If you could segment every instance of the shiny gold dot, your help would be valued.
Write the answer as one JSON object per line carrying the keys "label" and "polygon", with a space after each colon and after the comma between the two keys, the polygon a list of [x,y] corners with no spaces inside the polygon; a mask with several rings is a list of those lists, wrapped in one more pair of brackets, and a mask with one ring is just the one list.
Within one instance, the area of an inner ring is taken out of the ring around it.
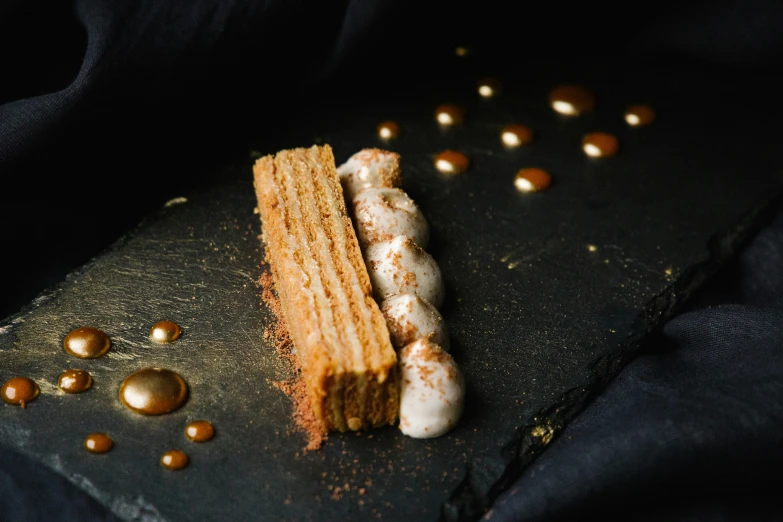
{"label": "shiny gold dot", "polygon": [[204,442],[212,439],[215,433],[214,428],[210,422],[206,421],[193,421],[186,426],[185,431],[185,436],[190,440],[196,442]]}
{"label": "shiny gold dot", "polygon": [[479,95],[484,98],[491,98],[499,95],[502,89],[502,85],[500,81],[496,78],[484,78],[479,81],[477,86]]}
{"label": "shiny gold dot", "polygon": [[552,108],[558,113],[569,116],[577,116],[594,108],[596,103],[595,96],[589,91],[583,87],[576,85],[562,85],[552,90],[549,95],[549,101]]}
{"label": "shiny gold dot", "polygon": [[626,111],[624,117],[628,125],[636,127],[648,125],[654,121],[655,117],[655,112],[650,106],[642,105],[631,105]]}
{"label": "shiny gold dot", "polygon": [[517,172],[514,183],[516,188],[522,192],[534,192],[547,189],[551,184],[551,177],[545,170],[538,168],[523,168]]}
{"label": "shiny gold dot", "polygon": [[457,174],[465,172],[468,169],[470,162],[469,158],[464,154],[457,151],[447,150],[438,154],[434,159],[434,164],[436,169],[445,174]]}
{"label": "shiny gold dot", "polygon": [[125,378],[121,384],[119,391],[119,396],[123,405],[136,412],[146,415],[159,415],[171,412],[182,406],[187,399],[188,391],[187,385],[180,375],[172,371],[159,368],[146,368],[138,371]]}
{"label": "shiny gold dot", "polygon": [[591,157],[607,157],[615,155],[619,149],[618,140],[614,135],[607,133],[599,132],[587,133],[583,138],[582,145],[584,153]]}
{"label": "shiny gold dot", "polygon": [[438,106],[435,112],[435,117],[438,123],[444,126],[448,126],[460,124],[464,121],[464,110],[456,105],[446,104]]}
{"label": "shiny gold dot", "polygon": [[385,142],[398,137],[400,132],[400,127],[396,122],[392,121],[384,121],[377,126],[378,137]]}
{"label": "shiny gold dot", "polygon": [[98,454],[108,452],[113,446],[113,440],[107,435],[103,433],[93,433],[84,438],[83,447],[89,452]]}
{"label": "shiny gold dot", "polygon": [[462,46],[457,46],[454,51],[456,56],[460,57],[464,57],[470,54],[470,49],[466,47]]}
{"label": "shiny gold dot", "polygon": [[91,327],[82,327],[72,331],[65,337],[63,345],[66,352],[75,357],[83,359],[91,359],[103,356],[110,348],[111,344],[110,339],[106,333],[99,329]]}
{"label": "shiny gold dot", "polygon": [[594,253],[598,250],[597,246],[592,244],[587,245],[588,252]]}
{"label": "shiny gold dot", "polygon": [[161,321],[154,324],[150,331],[150,336],[151,340],[157,343],[162,344],[173,342],[180,337],[182,332],[180,326],[171,321]]}
{"label": "shiny gold dot", "polygon": [[532,130],[528,127],[524,125],[515,124],[511,124],[504,127],[501,131],[500,137],[504,145],[508,147],[517,147],[529,143],[532,139]]}
{"label": "shiny gold dot", "polygon": [[165,468],[171,470],[178,470],[187,466],[189,462],[188,456],[183,452],[179,450],[172,450],[163,454],[160,460],[160,464]]}
{"label": "shiny gold dot", "polygon": [[70,369],[63,372],[58,379],[58,385],[59,389],[66,393],[73,394],[82,392],[87,390],[92,386],[93,380],[91,375],[87,371],[76,369]]}
{"label": "shiny gold dot", "polygon": [[40,392],[38,385],[32,380],[26,377],[14,377],[5,382],[0,389],[0,396],[5,403],[12,405],[17,405],[25,408],[27,404],[36,398]]}

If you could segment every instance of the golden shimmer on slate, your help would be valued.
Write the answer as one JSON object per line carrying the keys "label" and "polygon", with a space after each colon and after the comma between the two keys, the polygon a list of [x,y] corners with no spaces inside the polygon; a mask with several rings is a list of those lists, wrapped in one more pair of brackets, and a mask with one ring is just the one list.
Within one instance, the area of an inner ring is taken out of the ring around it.
{"label": "golden shimmer on slate", "polygon": [[187,454],[180,450],[171,450],[162,454],[160,461],[161,466],[169,470],[178,470],[187,466],[189,462]]}
{"label": "golden shimmer on slate", "polygon": [[147,368],[138,371],[125,378],[122,382],[119,391],[119,396],[123,405],[136,412],[146,415],[159,415],[171,412],[182,406],[188,397],[188,388],[183,378],[175,372],[166,369],[156,368]]}
{"label": "golden shimmer on slate", "polygon": [[213,438],[215,433],[214,428],[210,422],[201,420],[190,422],[185,429],[185,436],[190,440],[196,442],[203,442],[211,440]]}
{"label": "golden shimmer on slate", "polygon": [[460,124],[464,121],[465,115],[464,110],[458,106],[450,104],[444,104],[437,107],[435,113],[435,118],[438,123],[443,126],[448,126]]}
{"label": "golden shimmer on slate", "polygon": [[498,96],[502,91],[502,85],[499,79],[492,77],[487,77],[479,80],[477,87],[479,95],[484,98],[490,98]]}
{"label": "golden shimmer on slate", "polygon": [[469,158],[463,153],[458,151],[446,150],[435,156],[434,160],[434,165],[437,170],[445,174],[457,174],[465,172],[469,168],[470,162]]}
{"label": "golden shimmer on slate", "polygon": [[595,96],[589,91],[582,86],[574,85],[562,85],[552,90],[549,95],[549,101],[552,108],[558,113],[569,116],[577,116],[585,112],[590,111],[595,107],[596,101]]}
{"label": "golden shimmer on slate", "polygon": [[514,184],[517,189],[522,192],[534,192],[547,189],[551,183],[551,177],[544,169],[532,167],[534,168],[522,168],[516,173]]}
{"label": "golden shimmer on slate", "polygon": [[601,132],[593,132],[585,135],[582,141],[582,148],[585,154],[591,157],[607,157],[615,155],[619,149],[618,139],[612,134]]}
{"label": "golden shimmer on slate", "polygon": [[512,148],[527,144],[532,141],[532,130],[527,126],[519,124],[510,124],[503,127],[500,134],[501,140],[506,147]]}
{"label": "golden shimmer on slate", "polygon": [[100,357],[107,353],[111,346],[111,341],[107,334],[98,328],[90,327],[81,327],[70,332],[64,339],[63,345],[66,352],[75,357],[83,359],[91,359]]}
{"label": "golden shimmer on slate", "polygon": [[98,454],[108,452],[113,446],[113,440],[107,435],[103,433],[92,433],[85,438],[83,442],[83,447],[89,452]]}
{"label": "golden shimmer on slate", "polygon": [[73,394],[82,392],[87,390],[92,386],[93,380],[91,375],[87,371],[78,369],[70,369],[63,372],[58,379],[58,388],[66,393]]}
{"label": "golden shimmer on slate", "polygon": [[157,343],[163,344],[172,342],[178,339],[181,335],[182,331],[179,325],[171,321],[161,321],[154,324],[150,331],[150,336],[151,340]]}
{"label": "golden shimmer on slate", "polygon": [[388,141],[394,139],[398,137],[400,133],[400,127],[396,122],[392,121],[385,121],[380,123],[377,127],[377,132],[380,139],[384,141]]}
{"label": "golden shimmer on slate", "polygon": [[631,105],[625,110],[624,119],[628,125],[635,127],[648,125],[654,121],[655,117],[655,113],[651,106],[644,105]]}
{"label": "golden shimmer on slate", "polygon": [[38,385],[32,380],[26,377],[13,377],[4,383],[0,391],[0,395],[3,401],[11,405],[17,405],[25,408],[27,404],[36,398],[40,392]]}

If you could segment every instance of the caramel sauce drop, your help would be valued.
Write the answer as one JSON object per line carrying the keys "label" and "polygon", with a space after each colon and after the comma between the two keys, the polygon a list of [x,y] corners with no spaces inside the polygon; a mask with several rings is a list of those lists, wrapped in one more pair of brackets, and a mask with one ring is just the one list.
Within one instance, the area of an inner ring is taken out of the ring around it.
{"label": "caramel sauce drop", "polygon": [[594,108],[596,103],[595,96],[589,91],[583,87],[576,85],[562,85],[552,90],[549,95],[549,101],[552,108],[558,113],[569,116],[577,116]]}
{"label": "caramel sauce drop", "polygon": [[121,384],[119,391],[119,397],[123,405],[136,412],[146,415],[159,415],[171,412],[182,406],[188,397],[188,388],[183,378],[175,372],[159,368],[148,368],[137,371],[125,378]]}
{"label": "caramel sauce drop", "polygon": [[171,321],[161,321],[154,324],[150,331],[150,336],[151,340],[157,343],[162,344],[173,342],[180,337],[182,332],[180,326]]}
{"label": "caramel sauce drop", "polygon": [[446,104],[438,106],[435,112],[435,117],[438,123],[444,126],[448,126],[460,124],[464,121],[464,110],[456,105]]}
{"label": "caramel sauce drop", "polygon": [[502,89],[502,85],[500,81],[496,78],[488,77],[489,78],[484,78],[479,81],[477,87],[479,95],[484,98],[491,98],[497,96],[501,93]]}
{"label": "caramel sauce drop", "polygon": [[514,183],[515,187],[522,192],[534,192],[547,189],[551,184],[551,177],[545,170],[538,168],[523,168],[517,172]]}
{"label": "caramel sauce drop", "polygon": [[447,150],[438,154],[434,159],[434,164],[437,170],[445,174],[457,174],[465,172],[468,169],[470,162],[469,158],[464,154],[457,151]]}
{"label": "caramel sauce drop", "polygon": [[101,357],[110,349],[111,343],[110,339],[106,333],[99,329],[91,327],[82,327],[72,331],[65,337],[63,345],[66,352],[75,357],[83,359],[91,359]]}
{"label": "caramel sauce drop", "polygon": [[384,121],[377,126],[378,137],[385,142],[398,137],[400,133],[400,127],[396,122],[392,121]]}
{"label": "caramel sauce drop", "polygon": [[87,371],[76,369],[70,369],[63,372],[58,379],[58,385],[59,389],[66,393],[73,394],[82,392],[91,388],[93,381],[92,376]]}
{"label": "caramel sauce drop", "polygon": [[108,452],[113,446],[113,441],[110,437],[103,433],[93,433],[84,438],[83,447],[89,452],[98,454]]}
{"label": "caramel sauce drop", "polygon": [[607,133],[599,132],[587,133],[583,138],[582,145],[584,153],[591,157],[607,157],[615,155],[619,149],[618,140],[614,135]]}
{"label": "caramel sauce drop", "polygon": [[164,468],[171,470],[178,470],[187,466],[189,462],[188,456],[183,452],[179,450],[172,450],[165,453],[161,456],[160,463]]}
{"label": "caramel sauce drop", "polygon": [[3,401],[11,405],[17,405],[25,408],[27,404],[36,398],[40,392],[38,385],[32,380],[26,377],[14,377],[5,382],[0,389],[0,395]]}
{"label": "caramel sauce drop", "polygon": [[469,55],[470,53],[470,49],[464,46],[457,46],[454,51],[455,55],[459,57],[464,57]]}
{"label": "caramel sauce drop", "polygon": [[633,105],[628,107],[624,115],[625,120],[628,125],[635,127],[648,125],[654,121],[655,117],[655,112],[650,106],[644,105]]}
{"label": "caramel sauce drop", "polygon": [[215,433],[214,428],[210,422],[206,421],[193,421],[186,426],[185,431],[185,436],[190,440],[196,442],[205,442],[211,440],[214,436]]}
{"label": "caramel sauce drop", "polygon": [[516,124],[511,124],[504,127],[501,131],[501,140],[505,146],[512,148],[529,143],[532,139],[532,131],[528,126]]}

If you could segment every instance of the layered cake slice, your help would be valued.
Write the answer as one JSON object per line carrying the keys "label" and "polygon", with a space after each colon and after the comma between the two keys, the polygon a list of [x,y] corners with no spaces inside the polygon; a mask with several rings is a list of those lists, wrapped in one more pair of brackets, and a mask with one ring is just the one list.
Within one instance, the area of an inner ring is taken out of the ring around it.
{"label": "layered cake slice", "polygon": [[254,182],[262,223],[263,240],[282,309],[301,369],[301,376],[314,416],[323,426],[323,430],[357,430],[395,423],[398,417],[399,391],[396,356],[385,321],[373,297],[371,283],[345,203],[331,148],[327,145],[280,151],[274,156],[261,157],[254,165]]}

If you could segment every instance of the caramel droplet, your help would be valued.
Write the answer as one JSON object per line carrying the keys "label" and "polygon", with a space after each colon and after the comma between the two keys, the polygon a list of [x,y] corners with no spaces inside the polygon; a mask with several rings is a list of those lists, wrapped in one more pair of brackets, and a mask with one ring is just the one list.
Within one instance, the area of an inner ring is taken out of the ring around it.
{"label": "caramel droplet", "polygon": [[468,169],[470,162],[469,158],[463,153],[456,151],[447,150],[438,154],[434,159],[434,164],[437,170],[446,174],[457,174],[465,172]]}
{"label": "caramel droplet", "polygon": [[138,371],[125,378],[120,386],[119,395],[121,401],[125,406],[134,411],[146,415],[158,415],[168,413],[177,409],[183,405],[187,398],[188,388],[183,378],[173,371],[157,368],[146,368]]}
{"label": "caramel droplet", "polygon": [[400,132],[400,127],[396,122],[392,121],[384,121],[378,125],[377,130],[379,138],[384,141],[388,141],[398,137]]}
{"label": "caramel droplet", "polygon": [[591,157],[607,157],[615,155],[619,149],[618,140],[614,135],[607,133],[599,132],[587,133],[583,138],[582,145],[584,153]]}
{"label": "caramel droplet", "polygon": [[171,321],[161,321],[154,324],[150,331],[150,336],[151,340],[157,343],[163,344],[172,342],[176,340],[180,337],[182,332],[180,326]]}
{"label": "caramel droplet", "polygon": [[183,452],[179,450],[172,450],[163,454],[160,460],[160,464],[165,468],[171,470],[178,470],[187,466],[189,461],[188,456]]}
{"label": "caramel droplet", "polygon": [[214,428],[210,422],[206,421],[193,421],[186,426],[185,431],[185,436],[190,440],[196,442],[204,442],[212,439],[215,433]]}
{"label": "caramel droplet", "polygon": [[93,380],[91,376],[87,371],[76,369],[70,369],[63,372],[58,379],[58,386],[63,392],[73,394],[82,392],[87,390],[92,387]]}
{"label": "caramel droplet", "polygon": [[631,105],[626,111],[624,117],[628,125],[636,127],[648,125],[654,121],[655,117],[655,112],[650,106],[642,105]]}
{"label": "caramel droplet", "polygon": [[552,90],[549,95],[550,106],[558,113],[569,116],[577,116],[594,108],[596,103],[595,96],[589,91],[583,87],[576,85],[563,85]]}
{"label": "caramel droplet", "polygon": [[84,327],[73,330],[65,337],[64,344],[64,348],[66,352],[75,357],[83,359],[90,359],[103,356],[110,348],[111,342],[107,334],[99,329],[91,327]]}
{"label": "caramel droplet", "polygon": [[460,57],[464,57],[470,54],[470,49],[466,47],[462,46],[457,46],[454,51],[456,56]]}
{"label": "caramel droplet", "polygon": [[502,89],[502,85],[500,81],[496,78],[484,78],[479,81],[477,86],[479,95],[484,98],[491,98],[499,95]]}
{"label": "caramel droplet", "polygon": [[464,120],[464,110],[456,105],[447,104],[438,106],[435,112],[435,117],[439,124],[446,126],[456,125],[462,123]]}
{"label": "caramel droplet", "polygon": [[504,127],[501,131],[501,141],[508,147],[517,147],[529,143],[532,139],[532,130],[528,127],[524,125],[511,124]]}
{"label": "caramel droplet", "polygon": [[534,192],[547,189],[551,183],[551,177],[545,170],[538,168],[523,168],[517,172],[514,183],[516,188],[522,192]]}
{"label": "caramel droplet", "polygon": [[26,377],[14,377],[5,382],[0,390],[0,396],[2,396],[3,401],[11,405],[18,405],[25,409],[27,403],[35,399],[39,394],[40,390],[36,383],[32,380]]}
{"label": "caramel droplet", "polygon": [[83,447],[89,452],[98,454],[108,452],[113,446],[113,440],[107,435],[103,433],[93,433],[84,438]]}

